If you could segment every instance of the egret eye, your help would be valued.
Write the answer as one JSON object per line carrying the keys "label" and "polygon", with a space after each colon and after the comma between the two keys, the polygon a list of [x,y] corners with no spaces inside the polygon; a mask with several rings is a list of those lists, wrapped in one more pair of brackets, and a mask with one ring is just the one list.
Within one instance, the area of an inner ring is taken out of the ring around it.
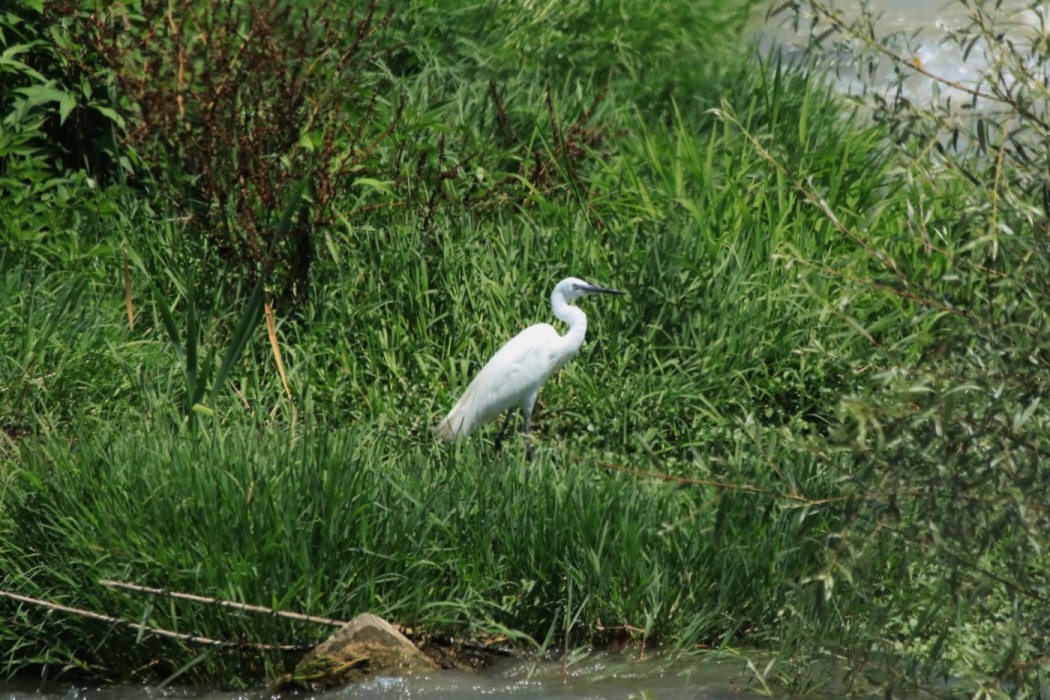
{"label": "egret eye", "polygon": [[579,290],[580,288],[578,284],[574,283],[573,284],[572,286],[574,290]]}

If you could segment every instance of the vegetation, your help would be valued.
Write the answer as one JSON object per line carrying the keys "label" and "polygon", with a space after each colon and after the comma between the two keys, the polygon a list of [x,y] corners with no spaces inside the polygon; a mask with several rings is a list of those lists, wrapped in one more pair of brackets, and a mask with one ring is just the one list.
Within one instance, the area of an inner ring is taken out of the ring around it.
{"label": "vegetation", "polygon": [[[919,103],[904,90],[868,94],[874,109],[853,110],[824,85],[820,69],[758,58],[743,40],[751,6],[727,0],[633,2],[322,4],[254,0],[118,4],[23,1],[0,13],[0,197],[4,203],[0,279],[0,593],[0,635],[1,672],[112,681],[256,683],[281,673],[295,653],[261,644],[310,645],[326,628],[112,588],[106,579],[342,619],[367,609],[425,633],[497,635],[547,654],[626,641],[678,651],[712,648],[776,652],[755,683],[805,693],[843,682],[849,690],[1033,696],[1046,693],[1049,481],[1042,471],[1050,417],[1041,399],[1047,380],[1047,116],[1042,112],[1047,36],[1002,39],[994,11],[976,6],[958,41],[983,36],[989,78],[973,88],[991,109],[958,111],[950,101]],[[630,291],[629,298],[593,306],[586,349],[545,388],[538,405],[536,461],[526,462],[518,442],[494,454],[488,432],[456,446],[435,444],[430,431],[487,356],[525,323],[547,318],[549,289],[569,273]],[[900,72],[926,69],[862,15],[852,20],[816,1],[792,8],[816,21],[814,51],[869,47]],[[28,598],[233,644],[208,645],[29,603]]]}

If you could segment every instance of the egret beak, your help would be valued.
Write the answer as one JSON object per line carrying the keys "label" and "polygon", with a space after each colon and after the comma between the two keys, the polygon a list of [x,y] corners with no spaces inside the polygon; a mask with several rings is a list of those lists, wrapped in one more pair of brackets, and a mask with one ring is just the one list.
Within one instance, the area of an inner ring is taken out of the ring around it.
{"label": "egret beak", "polygon": [[588,285],[582,287],[583,291],[591,294],[626,295],[626,292],[609,288],[606,288],[588,284]]}

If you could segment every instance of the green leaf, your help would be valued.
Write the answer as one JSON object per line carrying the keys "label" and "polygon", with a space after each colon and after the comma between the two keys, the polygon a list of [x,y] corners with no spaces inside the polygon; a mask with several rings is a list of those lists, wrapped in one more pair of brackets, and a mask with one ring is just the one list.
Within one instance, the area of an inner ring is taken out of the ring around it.
{"label": "green leaf", "polygon": [[19,44],[15,44],[8,47],[0,54],[0,64],[7,62],[15,56],[29,51],[35,46],[39,45],[39,42],[29,42],[31,43]]}
{"label": "green leaf", "polygon": [[372,178],[359,178],[353,181],[353,187],[368,187],[389,194],[393,194],[392,183],[391,181],[383,181]]}
{"label": "green leaf", "polygon": [[170,308],[164,299],[159,289],[154,287],[156,293],[154,299],[160,312],[162,323],[168,335],[170,341],[180,360],[184,360],[185,355],[177,327]]}
{"label": "green leaf", "polygon": [[60,123],[64,123],[66,119],[76,106],[77,104],[76,100],[69,92],[64,92],[59,102],[60,116]]}
{"label": "green leaf", "polygon": [[7,51],[0,58],[0,74],[7,72],[20,73],[34,80],[41,82],[47,82],[47,79],[40,73],[28,65],[9,56]]}
{"label": "green leaf", "polygon": [[49,80],[47,84],[18,88],[14,91],[25,96],[26,100],[26,107],[33,107],[58,102],[60,118],[63,123],[76,106],[76,100],[73,95],[68,92],[54,87],[54,82]]}
{"label": "green leaf", "polygon": [[121,129],[125,129],[125,121],[121,115],[112,108],[98,105],[93,105],[98,112],[113,122]]}

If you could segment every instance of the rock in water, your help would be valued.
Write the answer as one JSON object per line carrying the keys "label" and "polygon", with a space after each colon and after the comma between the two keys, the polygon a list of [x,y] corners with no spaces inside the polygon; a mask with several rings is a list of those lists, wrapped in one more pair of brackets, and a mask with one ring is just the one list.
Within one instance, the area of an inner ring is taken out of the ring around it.
{"label": "rock in water", "polygon": [[326,689],[360,681],[373,676],[401,676],[416,672],[436,670],[438,666],[418,649],[412,642],[386,621],[372,613],[364,613],[355,617],[337,632],[306,654],[296,667],[293,673],[280,679],[277,684],[278,688],[307,687],[313,689]]}

